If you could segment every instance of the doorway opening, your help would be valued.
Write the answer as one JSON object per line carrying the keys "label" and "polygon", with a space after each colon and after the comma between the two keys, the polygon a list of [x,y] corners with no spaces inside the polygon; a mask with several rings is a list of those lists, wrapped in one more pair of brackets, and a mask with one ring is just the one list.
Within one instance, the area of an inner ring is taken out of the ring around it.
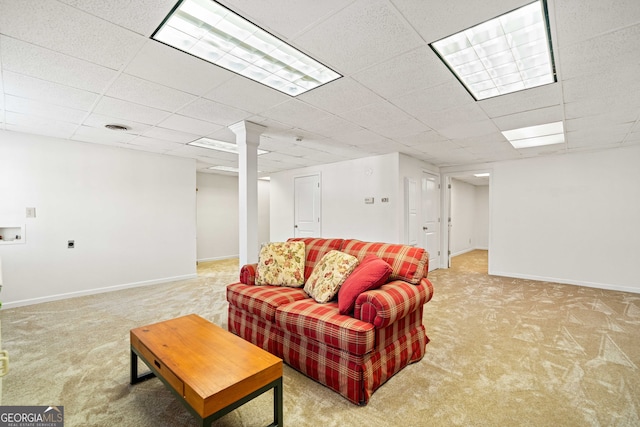
{"label": "doorway opening", "polygon": [[444,210],[443,208],[445,220],[443,227],[444,240],[443,238],[444,253],[448,255],[443,262],[446,268],[457,268],[455,264],[462,265],[468,263],[474,264],[474,269],[488,272],[490,249],[490,204],[491,172],[484,170],[450,174],[445,175]]}

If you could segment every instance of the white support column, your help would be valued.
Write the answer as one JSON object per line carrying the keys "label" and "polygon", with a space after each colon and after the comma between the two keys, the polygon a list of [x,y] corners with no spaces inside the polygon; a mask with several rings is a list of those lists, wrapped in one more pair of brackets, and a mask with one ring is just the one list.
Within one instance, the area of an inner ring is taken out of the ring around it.
{"label": "white support column", "polygon": [[257,262],[259,247],[257,226],[258,222],[257,171],[257,151],[259,143],[259,138],[266,128],[260,125],[247,121],[243,121],[229,126],[229,129],[236,134],[236,142],[238,147],[239,177],[239,258],[240,266]]}

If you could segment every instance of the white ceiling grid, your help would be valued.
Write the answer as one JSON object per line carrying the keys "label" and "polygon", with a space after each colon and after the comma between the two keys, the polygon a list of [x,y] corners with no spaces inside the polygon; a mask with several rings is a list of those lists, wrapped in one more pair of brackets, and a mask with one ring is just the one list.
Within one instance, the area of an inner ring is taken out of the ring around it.
{"label": "white ceiling grid", "polygon": [[[185,145],[190,141],[205,136],[235,142],[235,135],[226,127],[244,119],[267,126],[260,147],[271,152],[258,157],[260,174],[398,151],[439,166],[472,164],[586,150],[609,149],[640,142],[640,2],[636,0],[547,0],[558,82],[553,84],[476,102],[427,45],[432,42],[526,4],[530,0],[488,0],[479,8],[471,8],[468,1],[426,2],[419,0],[357,0],[351,1],[225,0],[221,3],[343,75],[340,79],[293,98],[149,39],[177,0],[0,0],[0,129],[37,134],[197,159],[200,172],[213,165],[237,166],[237,156]],[[516,150],[505,140],[500,131],[564,120],[566,142],[555,146]],[[103,127],[110,122],[128,126],[127,132],[113,132]]]}

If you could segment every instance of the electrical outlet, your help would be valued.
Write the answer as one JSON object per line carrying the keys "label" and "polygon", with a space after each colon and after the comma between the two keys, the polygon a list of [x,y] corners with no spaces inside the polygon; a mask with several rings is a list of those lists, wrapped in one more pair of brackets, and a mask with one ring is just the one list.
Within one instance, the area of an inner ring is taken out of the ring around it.
{"label": "electrical outlet", "polygon": [[71,249],[75,248],[75,244],[74,240],[68,240],[68,245],[67,247]]}

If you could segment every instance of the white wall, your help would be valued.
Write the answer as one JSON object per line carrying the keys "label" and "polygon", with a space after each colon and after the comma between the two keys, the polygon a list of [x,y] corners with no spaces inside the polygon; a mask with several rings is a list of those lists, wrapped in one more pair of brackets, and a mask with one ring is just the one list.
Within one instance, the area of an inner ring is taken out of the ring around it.
{"label": "white wall", "polygon": [[[294,214],[294,178],[315,173],[321,173],[321,193],[322,237],[356,238],[369,241],[402,242],[404,231],[398,217],[398,204],[402,204],[402,194],[399,190],[399,166],[398,153],[387,154],[354,160],[281,172],[271,175],[271,240],[281,241],[293,236]],[[365,204],[364,199],[368,197],[374,197],[374,204]],[[389,203],[381,203],[382,197],[389,198]]]}
{"label": "white wall", "polygon": [[[238,257],[239,251],[239,210],[238,177],[218,174],[197,173],[197,257],[198,261],[206,261]],[[269,192],[270,182],[258,179],[258,243],[269,242]]]}
{"label": "white wall", "polygon": [[547,280],[606,288],[640,292],[640,166],[640,145],[628,148],[497,163],[493,166],[491,198],[491,253],[489,269],[491,274]]}
{"label": "white wall", "polygon": [[[17,221],[26,224],[26,238],[22,244],[0,246],[0,255],[3,263],[4,285],[1,296],[5,307],[15,306],[114,289],[195,277],[196,235],[195,160],[187,159],[5,131],[0,131],[0,223]],[[25,207],[36,207],[36,218],[25,218]],[[67,249],[67,240],[75,240],[75,249]]]}
{"label": "white wall", "polygon": [[475,212],[476,202],[476,187],[468,183],[452,178],[451,181],[451,215],[450,244],[451,256],[455,256],[475,249],[476,216]]}
{"label": "white wall", "polygon": [[474,213],[475,219],[474,248],[479,249],[488,250],[489,246],[489,222],[490,218],[489,211],[490,213],[489,204],[489,185],[480,185],[475,187],[475,208]]}

